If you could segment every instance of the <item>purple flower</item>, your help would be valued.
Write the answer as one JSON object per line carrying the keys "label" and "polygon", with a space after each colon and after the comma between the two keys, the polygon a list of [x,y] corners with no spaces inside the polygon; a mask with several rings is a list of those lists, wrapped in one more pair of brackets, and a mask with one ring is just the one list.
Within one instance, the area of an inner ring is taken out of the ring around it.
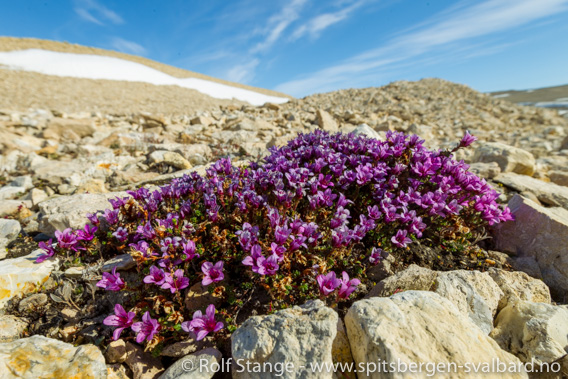
{"label": "purple flower", "polygon": [[46,252],[40,255],[36,258],[35,263],[40,263],[44,261],[49,258],[53,257],[56,253],[55,249],[53,247],[52,239],[50,239],[46,242],[42,241],[38,244],[39,248]]}
{"label": "purple flower", "polygon": [[119,211],[117,210],[112,210],[106,209],[103,215],[105,219],[109,225],[113,225],[117,223],[118,221],[118,217]]}
{"label": "purple flower", "polygon": [[133,312],[126,312],[120,304],[116,304],[114,308],[115,311],[115,315],[110,315],[104,319],[103,324],[109,326],[117,326],[113,333],[113,340],[118,340],[121,334],[124,329],[132,326],[135,313]]}
{"label": "purple flower", "polygon": [[260,245],[254,245],[251,249],[251,255],[245,257],[243,261],[242,260],[242,264],[248,266],[252,266],[254,271],[255,266],[258,270],[258,267],[257,262],[259,258],[263,257]]}
{"label": "purple flower", "polygon": [[138,226],[136,231],[145,238],[149,240],[153,239],[156,235],[154,230],[150,222],[147,222],[144,226],[140,225]]}
{"label": "purple flower", "polygon": [[218,282],[224,279],[223,268],[224,261],[219,261],[214,265],[210,262],[204,262],[201,267],[203,274],[204,272],[204,277],[202,281],[202,286],[207,286],[214,282]]}
{"label": "purple flower", "polygon": [[196,254],[196,246],[194,240],[190,240],[182,244],[183,251],[182,249],[182,251],[185,256],[184,261],[187,261],[199,256],[199,254]]}
{"label": "purple flower", "polygon": [[120,242],[123,242],[127,240],[128,238],[128,231],[127,229],[123,227],[119,227],[112,235]]}
{"label": "purple flower", "polygon": [[193,315],[192,321],[186,321],[181,324],[182,330],[188,332],[192,332],[196,334],[196,340],[199,341],[205,338],[209,333],[213,333],[221,330],[224,326],[222,322],[217,322],[215,319],[215,306],[211,303],[206,310],[206,315],[204,316],[201,311],[196,311]]}
{"label": "purple flower", "polygon": [[100,222],[98,218],[96,211],[95,213],[88,213],[86,216],[89,221],[92,225],[97,226],[98,226]]}
{"label": "purple flower", "polygon": [[96,226],[88,225],[89,224],[85,225],[83,230],[78,230],[76,231],[76,235],[79,240],[90,241],[94,238],[94,234],[95,234],[98,228]]}
{"label": "purple flower", "polygon": [[160,288],[165,289],[170,289],[171,293],[174,293],[189,286],[189,278],[184,277],[184,273],[182,269],[179,269],[174,272],[174,275],[166,274],[165,281]]}
{"label": "purple flower", "polygon": [[150,268],[149,275],[148,275],[143,279],[144,283],[148,284],[153,283],[159,286],[163,285],[166,279],[166,275],[164,270],[159,268],[155,266],[151,266]]}
{"label": "purple flower", "polygon": [[478,139],[477,137],[473,136],[468,132],[470,131],[466,131],[466,132],[459,144],[460,147],[467,147],[469,146]]}
{"label": "purple flower", "polygon": [[341,286],[338,292],[338,297],[343,299],[347,299],[351,294],[351,293],[355,291],[357,287],[361,282],[359,279],[352,279],[350,280],[349,276],[344,270],[342,273]]}
{"label": "purple flower", "polygon": [[260,257],[257,261],[258,269],[258,273],[261,275],[273,275],[277,272],[279,268],[278,261],[278,256],[274,254],[269,257],[270,258],[265,258],[264,256]]}
{"label": "purple flower", "polygon": [[318,283],[320,291],[326,296],[327,296],[342,284],[341,280],[336,278],[335,272],[330,272],[326,275],[318,275],[316,279]]}
{"label": "purple flower", "polygon": [[120,278],[120,274],[116,272],[116,267],[113,267],[112,273],[104,272],[102,275],[102,279],[98,282],[97,282],[96,286],[110,291],[119,291],[126,287],[126,283]]}
{"label": "purple flower", "polygon": [[369,262],[374,265],[376,265],[382,260],[384,251],[382,249],[373,247],[369,258]]}
{"label": "purple flower", "polygon": [[411,239],[407,237],[407,231],[405,230],[398,230],[395,236],[392,237],[391,240],[394,245],[403,248],[407,246],[407,244],[411,243],[412,241]]}
{"label": "purple flower", "polygon": [[142,317],[142,321],[134,323],[131,328],[133,331],[138,333],[136,339],[136,343],[142,343],[144,340],[151,341],[156,333],[158,333],[161,328],[161,326],[157,320],[151,318],[149,311],[146,311]]}
{"label": "purple flower", "polygon": [[71,228],[68,228],[62,231],[55,231],[55,235],[58,241],[58,246],[64,249],[69,249],[73,251],[76,251],[81,248],[78,246],[79,242],[77,238],[73,233]]}

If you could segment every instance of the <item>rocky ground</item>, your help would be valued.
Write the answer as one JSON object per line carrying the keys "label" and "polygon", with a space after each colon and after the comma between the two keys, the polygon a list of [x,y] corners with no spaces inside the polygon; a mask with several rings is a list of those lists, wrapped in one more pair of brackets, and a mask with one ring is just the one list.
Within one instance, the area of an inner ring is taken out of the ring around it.
{"label": "rocky ground", "polygon": [[[367,362],[381,360],[448,362],[485,362],[497,357],[504,362],[556,363],[568,371],[568,249],[568,120],[553,110],[520,106],[473,91],[467,87],[431,78],[416,82],[396,82],[384,87],[319,94],[280,105],[266,104],[260,107],[221,103],[197,111],[144,113],[139,111],[104,113],[86,106],[80,113],[59,109],[0,109],[0,312],[12,313],[0,317],[0,377],[39,377],[41,372],[56,372],[63,378],[79,371],[92,373],[92,377],[132,377],[136,378],[181,377],[183,362],[204,359],[214,362],[221,360],[221,352],[191,343],[175,346],[156,358],[145,353],[136,345],[119,341],[99,351],[98,319],[85,319],[71,304],[57,308],[54,300],[38,290],[38,282],[44,289],[82,274],[60,271],[56,261],[33,264],[37,242],[51,237],[56,229],[82,226],[85,213],[108,207],[107,199],[127,189],[164,183],[172,178],[195,170],[201,173],[218,158],[229,155],[237,165],[262,158],[272,146],[280,146],[296,136],[319,128],[332,132],[354,132],[381,139],[389,129],[420,135],[431,148],[453,147],[467,129],[480,140],[458,157],[471,164],[471,170],[488,180],[501,193],[500,202],[509,204],[517,219],[493,230],[493,239],[483,245],[492,269],[485,272],[460,271],[438,272],[412,265],[399,273],[387,272],[366,298],[353,304],[342,321],[336,312],[317,301],[270,315],[250,317],[232,336],[231,357],[257,363],[290,361],[302,366],[314,362]],[[316,375],[304,372],[302,377],[331,377],[331,373]],[[128,273],[128,263],[114,263]],[[233,377],[255,377],[234,371]],[[185,377],[210,377],[187,372]]]}

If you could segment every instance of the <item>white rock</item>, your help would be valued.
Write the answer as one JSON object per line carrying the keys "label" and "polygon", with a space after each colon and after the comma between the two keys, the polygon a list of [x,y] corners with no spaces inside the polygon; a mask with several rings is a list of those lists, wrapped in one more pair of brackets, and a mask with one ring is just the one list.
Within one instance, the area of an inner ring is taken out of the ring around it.
{"label": "white rock", "polygon": [[43,284],[49,277],[52,271],[58,269],[60,264],[58,258],[50,259],[38,264],[35,263],[36,258],[44,252],[39,249],[26,256],[22,257],[4,260],[0,262],[0,309],[2,309],[8,301],[14,296],[32,291],[39,285]]}
{"label": "white rock", "polygon": [[26,190],[33,188],[33,182],[31,177],[29,176],[18,176],[20,177],[16,177],[8,184],[11,186],[18,187],[22,187]]}
{"label": "white rock", "polygon": [[71,344],[42,336],[36,335],[31,337],[0,344],[0,377],[5,379],[20,378],[30,379],[45,378],[64,378],[87,377],[95,379],[107,379],[107,370],[102,352],[94,345],[90,344],[76,347]]}
{"label": "white rock", "polygon": [[366,297],[389,296],[399,291],[417,290],[424,291],[433,291],[451,301],[459,311],[466,315],[487,334],[493,329],[493,318],[496,313],[498,305],[503,293],[499,287],[488,274],[475,271],[458,270],[446,272],[438,272],[412,264],[404,270],[379,282],[369,293]]}
{"label": "white rock", "polygon": [[499,344],[502,348],[516,355],[525,363],[534,360],[536,364],[549,363],[565,355],[568,350],[568,308],[542,303],[525,302],[521,301],[507,306],[500,312],[495,321],[496,326],[491,335]]}
{"label": "white rock", "polygon": [[[311,301],[300,307],[289,308],[268,316],[254,316],[245,321],[232,335],[232,352],[233,360],[241,359],[242,365],[252,367],[269,363],[273,368],[277,364],[284,365],[288,362],[292,362],[295,366],[294,372],[285,374],[286,378],[330,378],[332,374],[324,371],[311,370],[310,363],[332,364],[332,345],[337,333],[337,313],[331,309],[326,307],[321,300]],[[233,372],[233,378],[271,378],[272,374],[265,372],[250,372],[240,369]]]}
{"label": "white rock", "polygon": [[568,209],[568,187],[562,186],[552,183],[542,181],[537,179],[522,175],[518,175],[511,173],[504,173],[506,174],[501,174],[494,178],[495,181],[513,189],[519,192],[523,192],[525,191],[533,193],[541,203],[553,206],[559,206]]}
{"label": "white rock", "polygon": [[112,208],[107,199],[127,196],[127,194],[122,192],[111,192],[113,193],[93,194],[83,194],[68,196],[62,196],[44,201],[39,204],[39,215],[38,219],[40,227],[40,231],[49,235],[54,235],[55,230],[63,230],[67,228],[79,229],[86,225],[88,221],[85,214]]}
{"label": "white rock", "polygon": [[28,322],[26,322],[21,318],[11,315],[2,315],[0,318],[0,343],[9,342],[20,338],[25,330],[28,326]]}
{"label": "white rock", "polygon": [[367,137],[379,140],[382,140],[381,135],[380,137],[379,133],[372,129],[369,125],[365,124],[360,124],[354,129],[353,133],[356,135],[363,135]]}
{"label": "white rock", "polygon": [[159,379],[211,379],[220,367],[214,363],[219,363],[223,355],[217,350],[213,348],[208,348],[186,356],[178,360],[172,365],[161,375]]}
{"label": "white rock", "polygon": [[[520,363],[516,357],[500,349],[497,343],[459,311],[450,301],[433,292],[421,291],[406,291],[387,298],[376,297],[355,302],[349,310],[345,318],[345,322],[354,359],[356,364],[362,364],[364,368],[368,362],[384,362],[397,364],[399,360],[407,364],[424,362],[426,364],[452,363],[458,366],[471,362],[483,365],[491,365],[496,358],[507,364]],[[418,374],[392,372],[388,373],[374,371],[369,374],[369,378],[399,378],[414,377]],[[453,378],[469,378],[472,374],[458,369],[449,375]],[[425,377],[433,367],[425,365],[419,377]],[[516,373],[499,377],[528,377],[524,374]]]}
{"label": "white rock", "polygon": [[9,219],[0,219],[0,238],[6,238],[9,242],[13,240],[17,237],[21,230],[21,225],[17,220]]}
{"label": "white rock", "polygon": [[522,257],[533,257],[538,263],[544,282],[550,287],[553,296],[564,296],[568,291],[568,211],[562,208],[545,208],[519,195],[516,195],[507,203],[516,220],[498,224],[494,229],[494,239],[498,250]]}
{"label": "white rock", "polygon": [[437,279],[435,292],[451,301],[458,309],[462,313],[467,314],[471,321],[479,327],[487,334],[493,329],[493,320],[503,293],[499,287],[491,278],[487,273],[482,273],[478,271],[474,271],[456,270],[457,271],[439,272]]}
{"label": "white rock", "polygon": [[5,200],[14,199],[18,197],[23,194],[25,194],[26,190],[24,187],[6,186],[1,188],[0,189],[0,200]]}
{"label": "white rock", "polygon": [[473,161],[478,162],[498,162],[502,172],[512,172],[524,175],[532,176],[535,171],[535,157],[530,153],[524,150],[498,142],[485,142],[480,143],[474,154]]}
{"label": "white rock", "polygon": [[523,272],[512,272],[500,269],[490,268],[487,273],[494,281],[504,293],[499,303],[498,310],[502,309],[509,304],[512,304],[518,301],[540,302],[550,304],[551,302],[550,290],[543,281],[531,277],[527,274]]}

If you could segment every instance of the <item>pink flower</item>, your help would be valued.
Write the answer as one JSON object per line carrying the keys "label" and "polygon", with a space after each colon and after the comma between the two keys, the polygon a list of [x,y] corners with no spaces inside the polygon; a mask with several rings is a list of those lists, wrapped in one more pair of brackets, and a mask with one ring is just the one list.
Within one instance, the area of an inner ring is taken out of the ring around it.
{"label": "pink flower", "polygon": [[222,329],[224,326],[222,322],[215,322],[215,306],[211,303],[206,310],[206,314],[207,315],[203,316],[201,311],[196,311],[193,316],[193,320],[184,322],[181,325],[182,329],[187,332],[191,332],[196,333],[196,339],[197,341],[201,340],[206,337],[209,333],[216,332]]}
{"label": "pink flower", "polygon": [[351,294],[351,293],[355,291],[357,287],[361,282],[359,279],[349,279],[349,275],[344,271],[343,270],[342,275],[341,286],[338,292],[338,297],[343,299],[347,299]]}
{"label": "pink flower", "polygon": [[126,287],[126,283],[120,278],[120,274],[116,272],[116,267],[113,267],[112,273],[104,272],[102,275],[102,279],[98,282],[97,282],[96,286],[111,291],[119,291]]}
{"label": "pink flower", "polygon": [[103,324],[110,326],[118,326],[113,333],[113,340],[118,340],[120,336],[122,331],[126,328],[132,326],[135,313],[133,312],[126,312],[120,304],[116,304],[114,308],[115,310],[115,315],[110,315],[104,319]]}
{"label": "pink flower", "polygon": [[341,280],[337,279],[335,272],[331,272],[326,275],[319,275],[316,277],[321,292],[326,296],[327,296],[332,292],[339,286],[342,284]]}
{"label": "pink flower", "polygon": [[459,144],[460,147],[467,147],[469,146],[478,139],[477,137],[473,136],[468,132],[470,131],[466,131],[466,132]]}
{"label": "pink flower", "polygon": [[44,241],[38,243],[39,248],[46,252],[40,255],[36,258],[35,263],[40,263],[54,256],[56,252],[52,245],[52,239],[49,239],[46,244]]}
{"label": "pink flower", "polygon": [[174,293],[189,286],[189,278],[184,277],[184,273],[182,269],[179,269],[174,272],[174,275],[166,274],[165,282],[161,286],[162,289],[170,289],[171,293]]}
{"label": "pink flower", "polygon": [[407,231],[405,230],[398,230],[398,231],[395,236],[391,237],[391,242],[396,246],[401,247],[403,248],[407,246],[407,244],[412,242],[412,240],[411,239],[407,237]]}
{"label": "pink flower", "polygon": [[204,262],[201,267],[203,274],[204,272],[204,277],[202,281],[202,286],[207,286],[214,282],[218,282],[224,279],[223,268],[223,261],[219,261],[214,265],[210,262]]}
{"label": "pink flower", "polygon": [[144,283],[148,284],[153,283],[159,286],[160,286],[164,283],[166,278],[164,270],[161,269],[155,266],[151,266],[150,269],[149,275],[148,275],[143,279]]}
{"label": "pink flower", "polygon": [[77,246],[79,242],[77,238],[73,233],[71,228],[68,228],[60,232],[59,230],[55,231],[55,235],[58,241],[58,246],[64,249],[69,249],[73,251],[77,251],[81,247]]}
{"label": "pink flower", "polygon": [[156,333],[158,333],[161,328],[161,326],[157,320],[151,318],[150,314],[147,310],[142,318],[142,322],[137,322],[133,324],[131,328],[133,331],[138,333],[136,339],[136,343],[142,343],[144,340],[151,341]]}

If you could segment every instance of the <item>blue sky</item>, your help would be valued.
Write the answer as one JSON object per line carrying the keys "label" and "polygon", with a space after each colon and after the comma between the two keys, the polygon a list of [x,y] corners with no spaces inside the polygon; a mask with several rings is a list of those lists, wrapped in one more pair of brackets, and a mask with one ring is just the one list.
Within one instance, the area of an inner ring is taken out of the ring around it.
{"label": "blue sky", "polygon": [[396,80],[418,80],[425,77],[437,77],[466,84],[480,91],[534,88],[568,83],[568,0],[494,0],[460,1],[438,0],[210,0],[130,1],[108,0],[12,1],[0,0],[0,35],[49,39],[121,51],[142,56],[175,66],[220,78],[284,92],[298,97],[345,88],[357,88],[383,85]]}

